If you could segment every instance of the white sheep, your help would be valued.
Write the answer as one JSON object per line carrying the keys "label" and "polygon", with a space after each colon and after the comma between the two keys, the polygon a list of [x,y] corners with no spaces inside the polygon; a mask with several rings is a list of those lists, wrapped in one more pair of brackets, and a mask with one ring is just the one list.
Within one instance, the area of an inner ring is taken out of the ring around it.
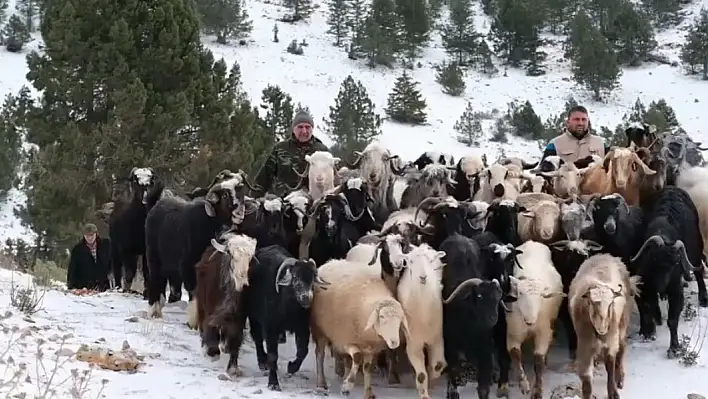
{"label": "white sheep", "polygon": [[309,182],[309,193],[313,201],[323,197],[326,192],[333,189],[335,185],[335,168],[341,159],[337,157],[333,157],[331,153],[326,151],[317,151],[309,155],[305,155],[305,159],[308,163],[306,172],[299,176],[302,178],[307,177]]}
{"label": "white sheep", "polygon": [[343,395],[348,395],[353,387],[359,369],[362,368],[364,376],[365,399],[374,399],[371,384],[371,374],[374,357],[385,348],[396,349],[401,343],[401,326],[405,335],[408,331],[408,325],[405,313],[400,304],[369,264],[344,260],[330,260],[318,269],[318,275],[323,279],[331,279],[331,284],[324,289],[316,288],[311,307],[311,327],[315,348],[317,372],[317,388],[327,390],[327,385],[324,374],[324,359],[325,349],[329,344],[335,352],[351,356],[351,366],[342,384],[341,391]]}
{"label": "white sheep", "polygon": [[560,207],[556,201],[542,200],[537,202],[531,207],[526,207],[527,211],[521,212],[518,217],[518,232],[522,242],[533,240],[548,243],[561,238],[562,234]]}
{"label": "white sheep", "polygon": [[517,256],[518,262],[514,267],[513,275],[510,279],[517,292],[517,300],[511,304],[510,312],[506,314],[507,326],[507,348],[517,370],[521,392],[525,395],[531,390],[523,367],[522,344],[529,339],[533,337],[536,377],[533,389],[533,398],[542,398],[543,367],[549,347],[553,337],[553,326],[558,314],[564,296],[561,275],[556,271],[551,258],[551,251],[546,245],[533,241],[528,241],[516,248],[520,251]]}

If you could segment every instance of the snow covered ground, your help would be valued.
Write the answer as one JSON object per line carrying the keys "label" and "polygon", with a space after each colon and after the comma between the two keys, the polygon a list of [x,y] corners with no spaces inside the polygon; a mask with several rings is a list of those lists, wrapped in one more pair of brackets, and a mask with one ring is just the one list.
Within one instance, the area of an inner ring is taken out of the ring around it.
{"label": "snow covered ground", "polygon": [[[244,376],[230,381],[224,373],[228,356],[222,355],[220,360],[212,362],[203,355],[198,334],[186,327],[185,303],[181,302],[165,308],[165,320],[145,320],[146,303],[142,299],[117,293],[105,293],[94,296],[76,296],[61,290],[46,291],[41,311],[28,318],[10,305],[10,289],[13,284],[29,285],[29,276],[0,268],[0,352],[3,365],[11,357],[16,365],[26,363],[31,382],[21,384],[12,392],[0,382],[0,396],[23,392],[36,396],[38,387],[43,388],[55,367],[55,353],[63,336],[71,334],[60,352],[59,362],[64,364],[57,372],[52,384],[59,398],[75,397],[67,393],[72,387],[71,369],[86,370],[88,365],[71,357],[81,344],[98,345],[119,351],[125,340],[140,355],[144,355],[144,363],[133,373],[93,369],[85,398],[95,398],[100,389],[105,398],[138,397],[147,399],[232,398],[310,398],[315,395],[314,350],[313,346],[299,373],[291,377],[285,376],[284,365],[295,356],[294,339],[291,335],[280,348],[280,369],[282,392],[272,392],[267,389],[267,378],[257,367],[254,349],[249,336],[242,347],[241,366]],[[708,394],[708,381],[704,378],[708,361],[708,348],[701,348],[697,366],[687,367],[667,358],[668,330],[663,326],[658,329],[658,341],[648,343],[632,341],[626,362],[627,378],[621,394],[623,399],[644,399],[651,398],[680,399],[691,393]],[[568,383],[578,383],[577,375],[567,372],[565,343],[557,343],[549,357],[544,397],[549,397],[552,388]],[[401,386],[389,387],[381,376],[374,377],[374,390],[379,398],[417,398],[414,383],[410,375],[405,375]],[[682,321],[680,333],[693,335],[693,343],[702,346],[700,340],[708,329],[708,315],[701,312],[701,316],[690,322]],[[330,397],[340,397],[340,384],[332,369],[332,360],[327,358]],[[604,366],[596,369],[595,392],[598,398],[606,398]],[[43,367],[36,368],[36,341],[43,339],[44,356]],[[462,397],[476,397],[476,383],[471,383],[460,390]],[[436,382],[433,397],[443,398],[445,383],[442,378]],[[512,374],[510,398],[522,397]],[[360,378],[352,397],[363,396]],[[1,378],[7,382],[14,368],[9,367]],[[530,380],[533,374],[533,366],[529,362],[525,367]],[[19,341],[8,348],[8,343],[20,336]],[[691,295],[690,302],[696,303],[696,295]],[[637,330],[636,319],[631,329]],[[108,380],[104,387],[102,379]]]}

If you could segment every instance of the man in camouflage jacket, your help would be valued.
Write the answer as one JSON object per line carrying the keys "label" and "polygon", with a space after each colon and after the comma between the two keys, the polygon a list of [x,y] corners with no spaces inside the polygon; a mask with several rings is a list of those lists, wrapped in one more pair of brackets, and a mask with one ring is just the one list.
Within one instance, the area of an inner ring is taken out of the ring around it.
{"label": "man in camouflage jacket", "polygon": [[[266,192],[280,196],[290,191],[287,186],[294,187],[298,184],[299,178],[293,169],[302,174],[306,168],[305,156],[318,151],[330,151],[318,138],[313,135],[314,120],[306,111],[300,110],[294,117],[292,124],[292,133],[291,137],[275,144],[268,158],[256,178],[256,182]],[[257,197],[262,196],[265,192],[251,192],[252,196]]]}

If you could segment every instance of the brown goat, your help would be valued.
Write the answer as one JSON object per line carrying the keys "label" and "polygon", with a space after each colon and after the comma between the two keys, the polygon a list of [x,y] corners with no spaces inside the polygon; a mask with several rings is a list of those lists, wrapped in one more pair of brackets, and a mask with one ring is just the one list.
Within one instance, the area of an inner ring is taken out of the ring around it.
{"label": "brown goat", "polygon": [[640,158],[637,152],[627,148],[614,147],[605,156],[602,163],[591,166],[583,176],[580,186],[580,192],[584,195],[594,194],[599,195],[606,195],[617,193],[623,196],[629,205],[639,205],[640,191],[639,186],[640,180],[643,175],[655,175],[657,172],[649,168]]}
{"label": "brown goat", "polygon": [[202,344],[206,349],[207,357],[218,358],[221,351],[219,347],[220,341],[225,341],[230,357],[227,367],[227,373],[236,376],[241,375],[238,365],[238,357],[243,337],[243,330],[245,326],[246,316],[243,306],[243,287],[248,284],[247,274],[249,266],[256,249],[256,240],[243,235],[238,235],[232,232],[226,232],[221,237],[222,244],[212,239],[211,246],[206,249],[196,267],[197,284],[196,293],[196,317],[202,340]]}

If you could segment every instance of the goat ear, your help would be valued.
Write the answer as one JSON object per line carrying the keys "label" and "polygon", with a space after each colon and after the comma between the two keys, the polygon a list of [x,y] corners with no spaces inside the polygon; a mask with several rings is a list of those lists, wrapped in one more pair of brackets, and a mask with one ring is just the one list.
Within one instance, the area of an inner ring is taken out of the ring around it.
{"label": "goat ear", "polygon": [[205,206],[204,204],[206,214],[210,217],[214,217],[216,216],[216,212],[213,206],[210,202],[205,202]]}
{"label": "goat ear", "polygon": [[521,212],[520,215],[529,218],[533,218],[534,216],[534,212],[532,211],[523,211],[525,212]]}
{"label": "goat ear", "polygon": [[369,317],[365,327],[364,330],[367,331],[370,329],[373,329],[375,325],[378,320],[378,307],[376,307],[371,313]]}
{"label": "goat ear", "polygon": [[341,161],[341,158],[337,157],[333,157],[333,161],[334,165],[338,165]]}
{"label": "goat ear", "polygon": [[292,282],[292,275],[290,269],[288,268],[285,272],[278,280],[276,283],[281,286],[287,286],[291,284]]}

